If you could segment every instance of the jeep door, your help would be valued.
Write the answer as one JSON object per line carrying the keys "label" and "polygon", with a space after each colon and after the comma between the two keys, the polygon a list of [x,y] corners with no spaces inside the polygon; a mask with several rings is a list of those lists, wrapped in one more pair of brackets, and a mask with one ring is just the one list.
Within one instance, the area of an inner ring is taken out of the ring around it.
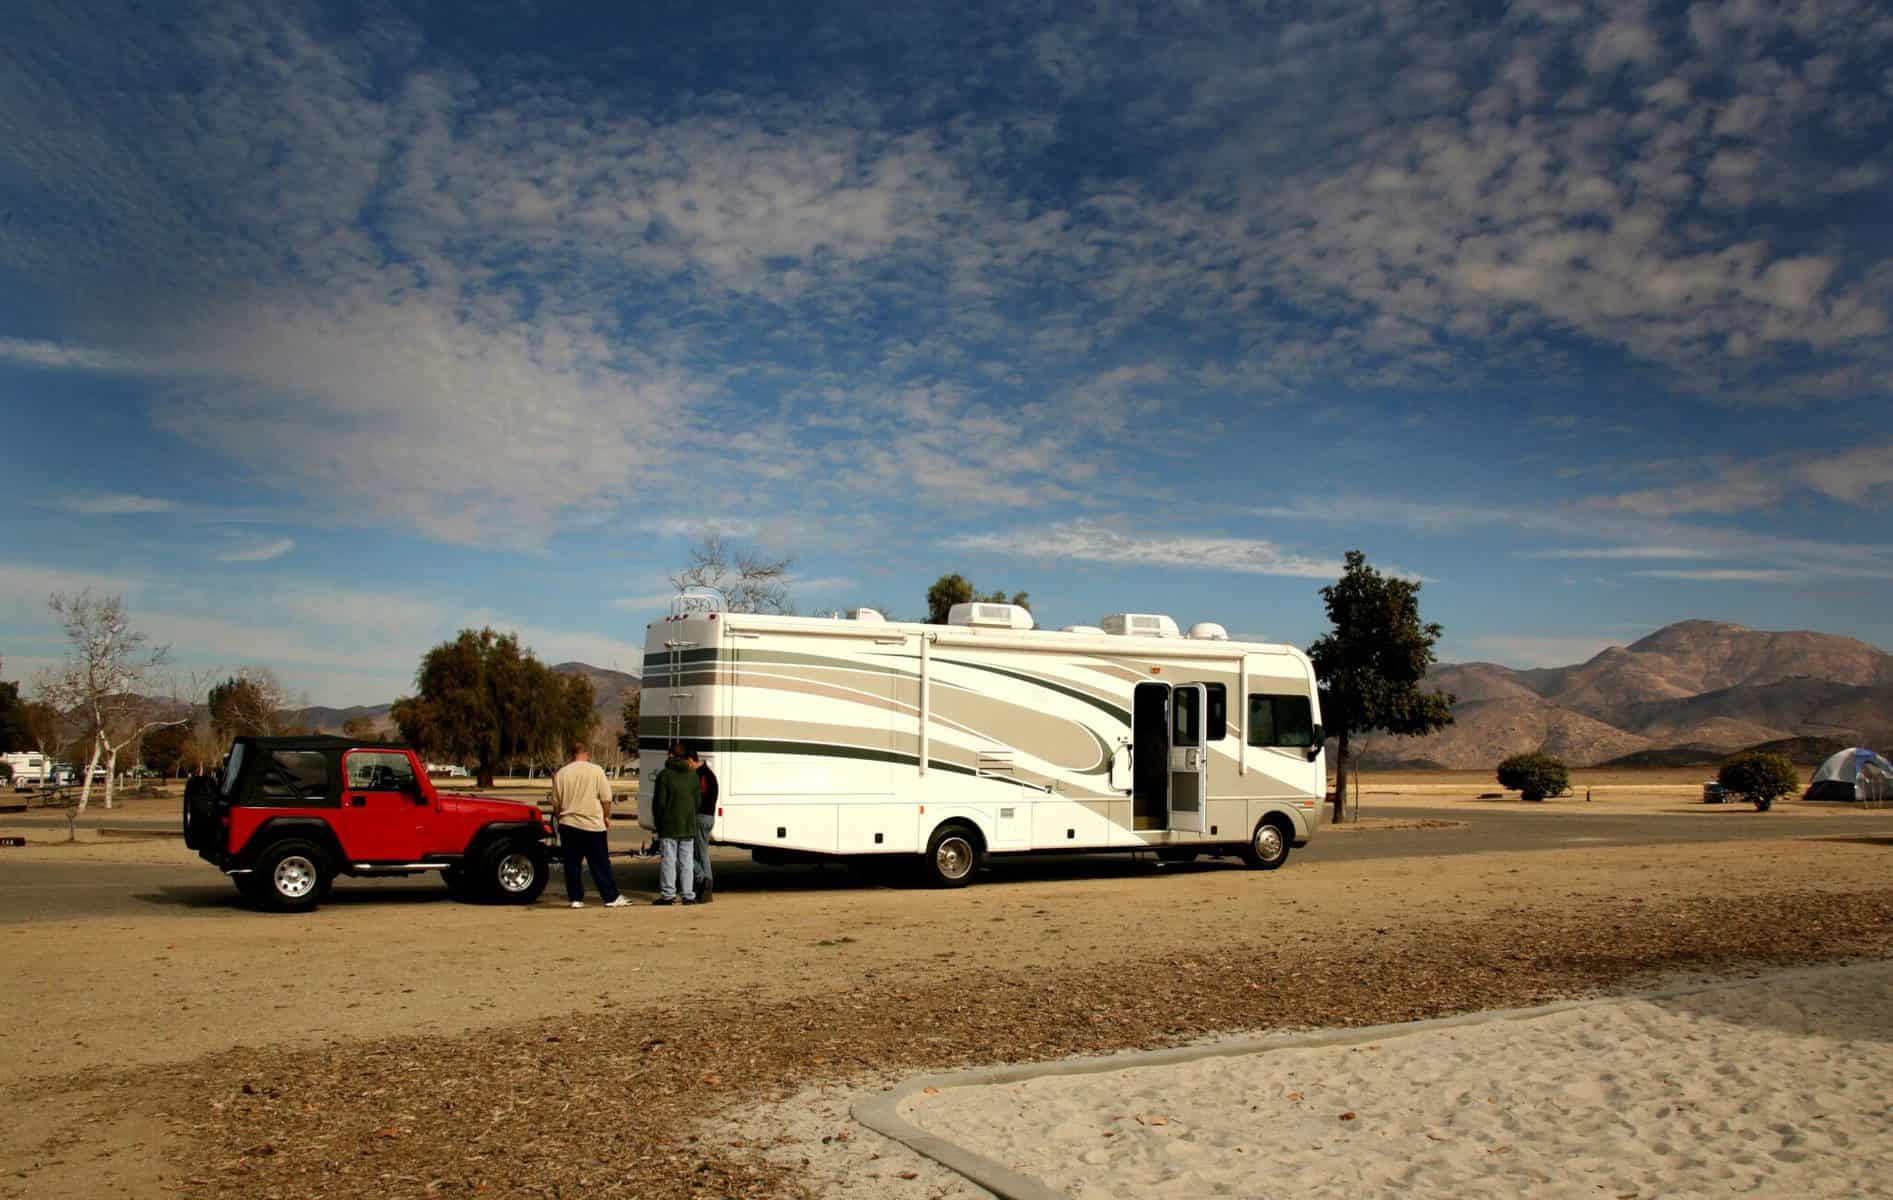
{"label": "jeep door", "polygon": [[432,816],[431,805],[406,753],[386,750],[349,750],[343,758],[344,788],[335,827],[351,862],[413,862],[423,853],[425,833]]}

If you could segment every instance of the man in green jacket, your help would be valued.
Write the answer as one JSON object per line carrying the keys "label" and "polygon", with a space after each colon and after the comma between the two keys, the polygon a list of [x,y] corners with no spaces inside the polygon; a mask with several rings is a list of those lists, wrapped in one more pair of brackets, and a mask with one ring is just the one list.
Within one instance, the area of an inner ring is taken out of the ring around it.
{"label": "man in green jacket", "polygon": [[664,768],[657,777],[653,799],[653,818],[660,841],[660,891],[654,905],[676,904],[681,887],[683,905],[695,904],[693,854],[698,827],[698,807],[700,788],[696,772],[689,762],[686,747],[680,742],[673,742]]}

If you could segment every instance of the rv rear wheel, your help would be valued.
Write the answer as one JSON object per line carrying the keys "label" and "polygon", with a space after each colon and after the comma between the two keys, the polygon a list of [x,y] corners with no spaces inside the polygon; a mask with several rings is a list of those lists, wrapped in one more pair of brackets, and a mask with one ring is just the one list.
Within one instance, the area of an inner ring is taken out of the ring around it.
{"label": "rv rear wheel", "polygon": [[1242,848],[1240,856],[1245,864],[1251,868],[1267,870],[1277,869],[1286,862],[1290,849],[1289,837],[1279,825],[1265,820],[1257,826],[1251,841]]}
{"label": "rv rear wheel", "polygon": [[965,825],[949,824],[938,828],[930,839],[922,865],[923,874],[929,884],[938,887],[962,887],[971,881],[979,865],[980,851],[977,835]]}

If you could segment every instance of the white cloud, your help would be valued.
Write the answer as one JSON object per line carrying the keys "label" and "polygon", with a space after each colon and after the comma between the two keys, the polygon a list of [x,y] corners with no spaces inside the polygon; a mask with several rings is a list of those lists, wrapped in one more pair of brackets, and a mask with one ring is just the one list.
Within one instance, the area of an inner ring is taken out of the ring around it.
{"label": "white cloud", "polygon": [[221,552],[213,556],[214,560],[221,563],[257,563],[266,562],[279,558],[293,550],[296,544],[294,538],[285,537],[262,542],[258,542]]}
{"label": "white cloud", "polygon": [[1812,582],[1807,574],[1801,571],[1767,568],[1680,568],[1676,569],[1653,569],[1634,572],[1638,576],[1655,579],[1708,582],[1742,582],[1787,584]]}
{"label": "white cloud", "polygon": [[[608,79],[474,69],[394,17],[352,41],[282,5],[215,5],[175,33],[103,26],[85,7],[38,6],[25,40],[61,58],[61,71],[0,79],[0,155],[30,194],[60,197],[62,220],[0,228],[0,265],[42,286],[69,314],[71,341],[0,340],[0,360],[45,367],[154,374],[160,427],[350,520],[395,521],[444,541],[536,548],[551,529],[653,510],[680,469],[666,448],[714,439],[736,517],[802,503],[833,512],[888,494],[1005,508],[1084,503],[1160,411],[1205,380],[1247,398],[1305,394],[1309,383],[1463,382],[1500,363],[1555,377],[1581,344],[1606,346],[1708,395],[1775,399],[1889,389],[1893,267],[1844,227],[1810,245],[1804,231],[1832,195],[1878,185],[1884,98],[1840,86],[1882,61],[1893,23],[1868,2],[1713,16],[1636,7],[1517,5],[1491,24],[1400,5],[1311,4],[1266,19],[1195,5],[1166,14],[1158,35],[1099,8],[1014,31],[998,13],[964,13],[965,46],[926,20],[883,32],[901,46],[899,93],[822,78],[807,90],[725,91],[646,108]],[[1065,166],[1063,108],[1045,109],[1044,88],[1123,118],[1108,134],[1148,170],[1126,179],[1107,161]],[[156,56],[191,87],[86,88]],[[1149,351],[1189,329],[1202,365]],[[966,104],[966,46],[980,48],[980,105]]]}
{"label": "white cloud", "polygon": [[1263,539],[1130,533],[1088,520],[1055,523],[1046,527],[997,533],[959,535],[944,543],[953,548],[1037,559],[1092,561],[1128,566],[1163,566],[1248,574],[1272,575],[1333,580],[1345,567],[1339,560],[1315,558],[1291,552]]}
{"label": "white cloud", "polygon": [[83,492],[70,494],[59,501],[59,507],[66,511],[86,515],[127,515],[171,512],[179,508],[174,501],[128,493]]}
{"label": "white cloud", "polygon": [[1562,636],[1507,634],[1447,636],[1440,649],[1441,660],[1450,662],[1491,661],[1516,668],[1558,667],[1587,661],[1603,650],[1620,643],[1615,639],[1602,636]]}
{"label": "white cloud", "polygon": [[1527,557],[1551,560],[1684,560],[1714,558],[1718,556],[1715,551],[1702,547],[1659,545],[1631,545],[1594,548],[1569,548],[1528,552]]}
{"label": "white cloud", "polygon": [[0,337],[0,361],[33,368],[126,373],[142,369],[144,365],[130,357],[105,350],[50,341]]}

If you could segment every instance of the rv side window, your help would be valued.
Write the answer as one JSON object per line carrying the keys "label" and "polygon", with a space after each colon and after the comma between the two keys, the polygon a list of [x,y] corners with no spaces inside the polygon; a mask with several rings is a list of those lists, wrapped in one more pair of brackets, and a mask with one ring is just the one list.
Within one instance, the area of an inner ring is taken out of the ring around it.
{"label": "rv side window", "polygon": [[1209,742],[1221,741],[1227,737],[1227,689],[1223,683],[1205,683],[1207,698],[1207,711],[1205,715],[1205,740]]}
{"label": "rv side window", "polygon": [[1311,705],[1307,696],[1289,695],[1250,694],[1249,701],[1248,745],[1267,747],[1310,748],[1314,743]]}

